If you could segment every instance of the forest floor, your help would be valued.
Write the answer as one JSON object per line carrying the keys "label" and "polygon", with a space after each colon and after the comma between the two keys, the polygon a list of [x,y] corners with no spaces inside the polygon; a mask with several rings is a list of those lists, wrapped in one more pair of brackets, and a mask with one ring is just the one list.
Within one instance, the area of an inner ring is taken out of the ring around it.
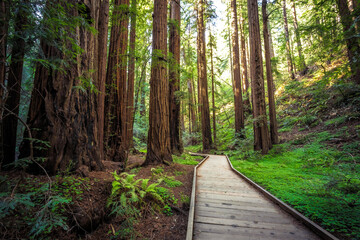
{"label": "forest floor", "polygon": [[[52,186],[49,193],[47,186],[47,178],[43,176],[34,176],[21,172],[1,172],[0,191],[0,198],[5,200],[1,206],[0,221],[0,239],[20,239],[26,236],[36,239],[170,239],[185,239],[187,228],[188,214],[192,184],[194,164],[202,159],[191,160],[190,165],[174,163],[169,166],[164,165],[140,167],[145,156],[140,154],[129,156],[128,165],[136,167],[128,170],[127,174],[134,174],[136,179],[149,179],[149,184],[158,181],[159,177],[165,178],[169,180],[158,185],[169,190],[174,205],[157,211],[152,209],[146,204],[139,210],[140,214],[130,222],[127,216],[120,216],[116,214],[111,214],[112,209],[107,206],[108,199],[112,192],[113,172],[119,169],[119,164],[108,161],[103,162],[107,170],[90,172],[82,171],[76,175],[52,176]],[[182,157],[174,157],[178,160]]]}

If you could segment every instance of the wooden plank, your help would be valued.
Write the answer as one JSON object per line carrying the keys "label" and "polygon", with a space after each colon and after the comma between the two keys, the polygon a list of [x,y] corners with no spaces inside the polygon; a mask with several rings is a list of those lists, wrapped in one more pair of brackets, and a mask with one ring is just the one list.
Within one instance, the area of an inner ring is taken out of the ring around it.
{"label": "wooden plank", "polygon": [[293,237],[285,236],[283,238],[279,238],[280,236],[278,235],[274,236],[270,234],[270,235],[254,233],[255,232],[246,232],[239,234],[235,235],[237,236],[231,235],[227,235],[222,233],[206,232],[196,232],[195,236],[197,240],[244,240],[303,240],[296,237],[298,236]]}
{"label": "wooden plank", "polygon": [[256,197],[238,196],[232,196],[215,194],[205,193],[201,193],[197,192],[197,197],[205,199],[217,200],[229,202],[248,202],[261,204],[265,204],[268,206],[272,206],[272,204],[265,200],[266,199]]}
{"label": "wooden plank", "polygon": [[264,229],[275,230],[278,232],[298,232],[304,230],[289,222],[287,223],[272,223],[256,221],[246,220],[228,219],[222,218],[206,217],[197,215],[194,219],[195,223],[201,223],[208,224],[221,225],[233,227],[244,227],[256,229]]}
{"label": "wooden plank", "polygon": [[194,230],[194,236],[200,235],[202,233],[212,233],[224,235],[231,236],[235,239],[239,236],[247,236],[251,237],[251,239],[255,238],[266,239],[291,240],[320,240],[317,236],[305,231],[300,233],[299,232],[283,231],[276,231],[269,229],[256,229],[245,227],[241,227],[233,226],[229,228],[229,226],[209,224],[197,223],[196,222]]}
{"label": "wooden plank", "polygon": [[239,202],[234,203],[214,200],[200,201],[203,200],[198,198],[196,202],[196,206],[215,207],[232,210],[235,211],[242,210],[257,211],[270,212],[277,213],[277,212],[275,208],[263,207],[264,206],[259,207],[257,203]]}
{"label": "wooden plank", "polygon": [[269,223],[277,223],[286,224],[290,223],[289,220],[280,215],[276,213],[272,213],[260,211],[233,211],[235,210],[228,211],[228,209],[223,209],[203,207],[197,206],[195,212],[196,216],[208,217],[224,219],[245,220],[249,221],[253,221]]}
{"label": "wooden plank", "polygon": [[276,204],[285,211],[292,216],[303,223],[306,226],[318,235],[327,240],[338,240],[338,238],[337,238],[318,225],[314,222],[307,218],[303,215],[294,209],[277,198],[269,192],[264,189],[260,186],[235,169],[231,163],[231,162],[227,156],[226,157],[226,158],[233,172],[234,172],[256,189],[260,192],[270,200]]}

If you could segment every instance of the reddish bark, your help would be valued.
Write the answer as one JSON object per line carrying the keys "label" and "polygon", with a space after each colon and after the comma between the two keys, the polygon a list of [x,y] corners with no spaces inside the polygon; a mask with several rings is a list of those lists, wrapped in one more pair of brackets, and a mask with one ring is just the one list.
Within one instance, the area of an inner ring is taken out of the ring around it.
{"label": "reddish bark", "polygon": [[267,79],[268,97],[269,107],[270,129],[270,135],[272,144],[278,144],[279,140],[277,128],[276,111],[275,106],[274,87],[272,71],[271,64],[270,44],[270,40],[268,26],[267,4],[267,0],[263,0],[262,3],[263,28],[264,46],[265,50],[266,72]]}
{"label": "reddish bark", "polygon": [[129,54],[128,73],[127,96],[127,118],[126,122],[127,136],[126,138],[128,142],[127,150],[133,148],[133,135],[134,113],[134,92],[135,70],[135,58],[136,36],[136,26],[137,16],[136,12],[137,0],[131,0],[131,22],[130,33]]}
{"label": "reddish bark", "polygon": [[234,84],[233,86],[234,90],[234,94],[235,116],[235,133],[239,135],[240,137],[244,137],[243,133],[244,127],[244,111],[242,97],[242,89],[240,69],[239,43],[238,30],[237,13],[236,0],[231,0],[232,23],[232,42],[233,66],[232,71],[233,69]]}
{"label": "reddish bark", "polygon": [[154,0],[153,29],[153,45],[150,87],[149,125],[148,138],[147,153],[144,165],[167,163],[172,160],[170,139],[169,120],[169,107],[168,103],[169,93],[169,84],[167,78],[167,0]]}
{"label": "reddish bark", "polygon": [[265,101],[265,94],[263,72],[263,65],[261,49],[261,43],[259,22],[258,7],[257,0],[248,0],[249,31],[250,43],[250,59],[252,90],[253,105],[254,127],[254,150],[261,150],[263,154],[267,154],[270,148],[271,148],[271,144],[268,130],[267,121]]}
{"label": "reddish bark", "polygon": [[205,34],[204,11],[204,0],[199,0],[198,13],[197,24],[198,36],[197,43],[198,47],[197,51],[198,57],[198,88],[199,102],[201,118],[202,138],[203,144],[203,151],[206,152],[213,148],[211,132],[210,119],[209,103],[208,96],[207,69],[206,64],[206,53]]}
{"label": "reddish bark", "polygon": [[99,2],[100,6],[100,10],[98,26],[98,42],[99,46],[98,57],[98,66],[99,66],[97,79],[99,92],[98,97],[98,104],[97,108],[98,120],[98,138],[100,154],[100,158],[104,160],[104,126],[105,114],[104,110],[105,106],[105,98],[106,86],[105,87],[106,80],[106,71],[107,63],[106,65],[107,51],[108,25],[109,19],[109,0],[103,0]]}
{"label": "reddish bark", "polygon": [[169,111],[170,135],[171,149],[173,154],[181,154],[183,150],[182,142],[180,136],[180,99],[176,95],[180,88],[180,20],[180,0],[171,0],[170,5],[170,30],[169,47],[169,51],[171,55],[169,70]]}

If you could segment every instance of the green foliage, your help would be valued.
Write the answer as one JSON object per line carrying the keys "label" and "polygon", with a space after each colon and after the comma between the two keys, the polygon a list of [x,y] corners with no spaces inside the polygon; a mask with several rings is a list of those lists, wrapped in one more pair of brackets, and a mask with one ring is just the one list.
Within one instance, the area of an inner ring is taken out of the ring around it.
{"label": "green foliage", "polygon": [[[196,165],[200,162],[196,160],[202,159],[196,156],[192,156],[188,154],[184,153],[180,156],[173,155],[173,160],[176,164],[177,163],[185,165]],[[185,149],[189,150],[192,148],[188,147]]]}
{"label": "green foliage", "polygon": [[[360,219],[357,217],[360,213],[360,204],[359,200],[360,188],[360,181],[357,173],[360,169],[358,165],[350,161],[350,156],[346,156],[337,150],[325,146],[324,143],[335,136],[327,132],[320,132],[304,137],[302,143],[303,147],[297,148],[297,142],[283,144],[275,146],[267,156],[259,155],[255,158],[244,160],[236,155],[231,157],[234,167],[264,187],[282,200],[294,206],[298,210],[302,212],[308,217],[319,222],[331,232],[335,231],[344,233],[350,237],[357,238],[360,236]],[[346,227],[344,224],[344,219],[346,219]]]}
{"label": "green foliage", "polygon": [[159,168],[152,168],[151,170],[152,174],[152,178],[158,179],[157,180],[158,182],[163,183],[167,186],[172,188],[173,187],[178,187],[183,185],[183,183],[175,179],[173,176],[169,176],[165,173],[164,172],[162,167],[157,167]]}
{"label": "green foliage", "polygon": [[[0,193],[0,219],[5,221],[8,217],[15,218],[20,218],[24,220],[16,227],[23,228],[28,228],[28,237],[32,239],[43,239],[54,230],[61,228],[65,230],[69,230],[67,208],[77,200],[82,199],[83,188],[89,188],[88,179],[77,178],[69,176],[64,177],[56,176],[53,180],[50,190],[49,183],[40,182],[37,178],[29,178],[15,182],[10,180],[1,182],[1,187],[4,191]],[[5,227],[8,224],[4,221]],[[17,190],[17,192],[9,192],[12,191]]]}
{"label": "green foliage", "polygon": [[114,171],[113,175],[115,179],[112,184],[112,191],[108,201],[107,205],[113,209],[113,213],[118,212],[116,209],[125,210],[123,209],[129,208],[133,210],[136,209],[140,212],[140,209],[146,209],[149,207],[154,210],[161,210],[172,200],[169,196],[168,190],[159,186],[161,181],[149,184],[150,179],[135,179],[135,175],[131,174],[123,173],[119,175]]}

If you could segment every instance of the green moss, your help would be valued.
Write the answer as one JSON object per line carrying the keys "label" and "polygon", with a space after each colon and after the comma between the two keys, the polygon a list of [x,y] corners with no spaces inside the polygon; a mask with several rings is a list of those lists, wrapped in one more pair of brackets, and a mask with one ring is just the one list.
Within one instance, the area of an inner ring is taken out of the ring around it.
{"label": "green moss", "polygon": [[302,148],[297,148],[288,143],[276,146],[269,154],[264,156],[258,155],[256,159],[248,160],[243,160],[235,156],[230,157],[234,167],[264,187],[282,200],[288,203],[311,219],[320,223],[330,232],[341,232],[355,239],[360,239],[360,192],[360,181],[357,173],[360,171],[360,166],[349,161],[350,156],[346,156],[335,149],[328,148],[323,145],[323,141],[332,137],[331,133],[325,132],[307,136],[313,141],[306,143]]}

